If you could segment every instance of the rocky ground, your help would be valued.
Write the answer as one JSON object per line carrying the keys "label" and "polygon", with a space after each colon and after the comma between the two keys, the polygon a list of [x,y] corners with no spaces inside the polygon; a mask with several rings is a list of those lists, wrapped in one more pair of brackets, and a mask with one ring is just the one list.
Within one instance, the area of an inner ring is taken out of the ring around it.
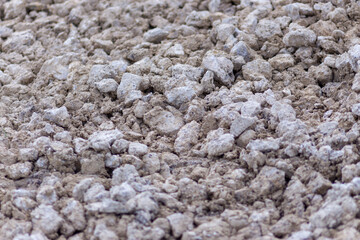
{"label": "rocky ground", "polygon": [[188,240],[213,239],[289,239],[293,240],[330,239],[360,239],[360,158],[359,154],[360,116],[360,2],[356,0],[146,0],[10,0],[0,0],[0,239],[33,240],[55,239],[59,240],[176,239]]}

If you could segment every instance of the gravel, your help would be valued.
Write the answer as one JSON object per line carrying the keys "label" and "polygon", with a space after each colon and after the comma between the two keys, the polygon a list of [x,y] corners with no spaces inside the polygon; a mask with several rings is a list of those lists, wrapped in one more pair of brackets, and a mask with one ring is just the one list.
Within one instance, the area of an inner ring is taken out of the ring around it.
{"label": "gravel", "polygon": [[17,0],[2,0],[0,8],[0,239],[33,240],[53,240],[189,239],[360,239],[359,222],[360,165],[359,161],[360,73],[359,2],[347,0],[330,1],[246,0],[143,1]]}

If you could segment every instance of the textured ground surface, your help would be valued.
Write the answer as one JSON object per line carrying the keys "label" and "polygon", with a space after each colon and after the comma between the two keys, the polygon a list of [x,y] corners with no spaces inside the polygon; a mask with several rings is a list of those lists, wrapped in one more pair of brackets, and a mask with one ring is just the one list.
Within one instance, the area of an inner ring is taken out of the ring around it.
{"label": "textured ground surface", "polygon": [[172,239],[192,240],[209,239],[290,239],[294,240],[329,239],[360,239],[360,158],[359,154],[360,80],[360,2],[356,0],[205,0],[150,0],[146,1],[124,0],[99,1],[95,0],[0,0],[0,239],[34,240],[53,239],[63,240]]}

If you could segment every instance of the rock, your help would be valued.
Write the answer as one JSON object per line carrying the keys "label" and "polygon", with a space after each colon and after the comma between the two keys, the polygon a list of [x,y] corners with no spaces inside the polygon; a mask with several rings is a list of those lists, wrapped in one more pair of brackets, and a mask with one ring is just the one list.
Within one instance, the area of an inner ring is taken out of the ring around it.
{"label": "rock", "polygon": [[274,140],[276,139],[269,138],[266,140],[262,140],[258,139],[250,141],[248,145],[246,147],[247,149],[252,150],[264,152],[277,151],[280,147],[278,141]]}
{"label": "rock", "polygon": [[137,195],[134,189],[126,182],[125,182],[120,185],[114,186],[110,189],[110,195],[113,200],[125,203],[126,202]]}
{"label": "rock", "polygon": [[118,214],[128,214],[132,212],[133,211],[133,207],[129,205],[124,205],[123,203],[106,198],[99,202],[91,203],[87,205],[85,205],[85,209],[91,213],[95,213]]}
{"label": "rock", "polygon": [[61,211],[61,212],[65,217],[65,219],[69,221],[75,229],[76,230],[81,231],[85,229],[87,222],[86,222],[84,209],[80,202],[77,201],[73,199],[68,199],[65,206]]}
{"label": "rock", "polygon": [[92,134],[89,138],[90,147],[97,151],[104,151],[110,149],[110,147],[115,141],[120,139],[124,137],[123,136],[122,132],[116,129],[117,130],[109,130],[96,132]]}
{"label": "rock", "polygon": [[15,32],[2,44],[2,51],[7,52],[19,52],[19,53],[23,52],[30,46],[35,42],[35,38],[34,33],[30,30],[25,30],[27,31]]}
{"label": "rock", "polygon": [[327,66],[325,64],[321,64],[318,66],[312,66],[309,68],[309,72],[314,79],[321,85],[319,86],[324,86],[326,83],[331,82],[332,82],[333,78],[333,74],[331,69]]}
{"label": "rock", "polygon": [[173,77],[177,79],[180,79],[181,77],[185,77],[189,80],[198,82],[201,78],[204,71],[202,68],[193,67],[193,66],[186,64],[177,64],[171,67],[172,78]]}
{"label": "rock", "polygon": [[292,67],[295,65],[295,61],[293,57],[289,54],[279,54],[274,57],[270,59],[269,58],[269,62],[273,68],[277,70],[282,71],[290,67]]}
{"label": "rock", "polygon": [[245,79],[246,80],[254,81],[258,81],[263,79],[265,78],[269,80],[272,76],[272,68],[270,64],[266,61],[261,59],[257,59],[250,62],[249,62],[242,67],[242,72]]}
{"label": "rock", "polygon": [[292,106],[288,104],[285,103],[275,102],[271,108],[270,111],[271,114],[280,122],[287,120],[288,121],[294,121],[296,118],[296,113]]}
{"label": "rock", "polygon": [[32,148],[23,148],[19,150],[18,158],[19,160],[24,162],[29,161],[35,161],[38,157],[38,151],[36,149]]}
{"label": "rock", "polygon": [[121,81],[117,89],[117,95],[118,99],[122,100],[126,99],[125,98],[131,90],[140,90],[140,87],[143,80],[142,77],[134,74],[128,73],[124,73],[122,77]]}
{"label": "rock", "polygon": [[175,45],[171,47],[166,51],[165,56],[166,57],[180,57],[185,55],[185,53],[182,45],[180,44],[173,44]]}
{"label": "rock", "polygon": [[285,172],[282,171],[276,168],[267,166],[264,166],[254,180],[251,181],[250,188],[256,193],[260,196],[266,196],[284,188],[285,186]]}
{"label": "rock", "polygon": [[46,185],[40,187],[36,196],[36,200],[41,204],[49,205],[53,205],[58,199],[57,194],[53,186],[50,186]]}
{"label": "rock", "polygon": [[261,107],[260,103],[259,103],[255,101],[248,101],[244,103],[243,103],[241,107],[241,115],[244,117],[254,117],[261,112]]}
{"label": "rock", "polygon": [[184,124],[183,119],[179,116],[175,115],[172,113],[168,111],[166,111],[159,107],[155,107],[150,111],[146,114],[144,116],[144,120],[145,124],[146,124],[152,128],[156,129],[161,134],[171,135],[176,133]]}
{"label": "rock", "polygon": [[231,123],[230,132],[230,133],[236,137],[237,137],[240,135],[249,128],[253,126],[256,122],[257,119],[254,117],[243,117],[241,116],[237,118]]}
{"label": "rock", "polygon": [[148,153],[143,156],[143,160],[145,164],[145,169],[151,174],[153,174],[157,172],[160,172],[161,168],[161,165],[159,157],[157,153]]}
{"label": "rock", "polygon": [[63,220],[58,213],[54,210],[52,206],[41,204],[41,205],[31,212],[32,221],[34,230],[35,229],[40,229],[43,233],[49,237],[50,236],[55,233],[59,230],[63,223]]}
{"label": "rock", "polygon": [[112,79],[119,79],[118,75],[121,73],[126,71],[128,64],[127,62],[121,59],[119,60],[111,61],[108,65],[98,64],[92,66],[89,73],[89,77],[87,83],[91,86],[96,88],[95,83],[103,80],[111,78]]}
{"label": "rock", "polygon": [[311,30],[307,29],[303,29],[299,28],[301,29],[297,29],[289,31],[284,37],[283,40],[284,44],[289,47],[303,47],[310,46],[314,45],[315,42],[317,37],[315,33]]}
{"label": "rock", "polygon": [[13,164],[9,166],[6,166],[5,169],[7,176],[12,179],[15,180],[28,177],[31,173],[32,169],[32,163],[28,162],[24,162],[26,163],[19,163]]}
{"label": "rock", "polygon": [[280,24],[273,20],[261,19],[257,25],[256,28],[255,33],[259,38],[266,39],[270,38],[276,35],[282,35],[282,30],[281,32]]}
{"label": "rock", "polygon": [[127,152],[129,147],[130,142],[124,139],[118,139],[120,140],[115,140],[111,147],[111,149],[112,153],[117,154]]}
{"label": "rock", "polygon": [[360,73],[357,73],[354,77],[354,79],[352,85],[352,90],[356,92],[360,92]]}
{"label": "rock", "polygon": [[167,217],[168,221],[169,220],[173,236],[176,238],[177,238],[181,237],[184,232],[188,231],[193,229],[193,220],[189,217],[183,214],[179,213],[175,213]]}
{"label": "rock", "polygon": [[322,195],[325,195],[327,191],[327,190],[331,188],[331,182],[323,177],[320,173],[317,173],[312,176],[311,177],[309,184],[307,185],[310,190],[314,193]]}
{"label": "rock", "polygon": [[188,123],[181,128],[177,134],[177,137],[174,143],[174,146],[175,152],[180,153],[185,153],[191,149],[198,141],[198,138],[200,130],[200,125],[195,121],[190,121],[192,122]]}
{"label": "rock", "polygon": [[351,108],[352,113],[356,115],[356,116],[360,116],[360,103],[356,103],[358,104],[353,104]]}
{"label": "rock", "polygon": [[243,41],[239,41],[239,42],[235,44],[232,48],[230,52],[230,54],[237,56],[241,56],[247,62],[251,61],[252,59],[252,55],[251,50],[247,44]]}
{"label": "rock", "polygon": [[109,78],[110,79],[104,79],[100,81],[95,83],[96,88],[101,92],[104,93],[115,92],[117,90],[118,86],[117,82],[113,79]]}
{"label": "rock", "polygon": [[51,109],[49,110],[45,110],[44,117],[45,119],[55,123],[63,127],[65,127],[69,125],[70,121],[70,116],[65,106],[61,106],[63,107]]}
{"label": "rock", "polygon": [[222,131],[216,130],[213,131],[208,133],[208,137],[206,138],[210,139],[206,145],[207,152],[209,156],[220,156],[227,152],[231,151],[233,149],[235,140],[234,141],[234,136],[231,134],[223,134]]}
{"label": "rock", "polygon": [[192,86],[185,86],[181,87],[177,87],[165,92],[165,95],[169,103],[174,106],[178,108],[180,108],[181,105],[189,102],[198,95],[197,90],[197,89]]}
{"label": "rock", "polygon": [[136,156],[142,156],[146,154],[148,150],[148,147],[144,144],[139,143],[135,142],[131,142],[129,145],[128,150],[129,154]]}
{"label": "rock", "polygon": [[216,39],[219,41],[224,42],[231,36],[232,36],[235,31],[235,26],[231,24],[227,23],[223,23],[218,25],[217,25],[215,29],[216,33]]}
{"label": "rock", "polygon": [[228,59],[225,57],[218,57],[214,55],[210,54],[208,54],[203,58],[202,65],[206,70],[208,70],[214,72],[214,79],[218,81],[226,86],[231,86],[234,81],[233,67],[233,63]]}
{"label": "rock", "polygon": [[112,182],[112,184],[113,186],[122,184],[122,183],[127,181],[130,182],[136,179],[139,175],[134,166],[127,164],[125,164],[125,165],[118,168],[113,171]]}
{"label": "rock", "polygon": [[211,25],[210,18],[210,13],[207,11],[202,11],[196,12],[198,11],[193,11],[186,17],[185,21],[188,26],[192,26],[200,28],[206,28],[210,26]]}
{"label": "rock", "polygon": [[159,43],[163,40],[166,39],[169,33],[166,31],[160,28],[157,28],[150,30],[145,33],[144,36],[144,40],[153,43]]}
{"label": "rock", "polygon": [[93,179],[91,178],[86,178],[82,180],[73,188],[72,196],[77,200],[80,201],[84,201],[84,195],[86,191],[91,185],[93,181]]}
{"label": "rock", "polygon": [[349,55],[354,67],[352,68],[356,71],[359,71],[360,69],[359,70],[359,65],[358,61],[360,60],[360,44],[357,44],[353,46],[349,49]]}

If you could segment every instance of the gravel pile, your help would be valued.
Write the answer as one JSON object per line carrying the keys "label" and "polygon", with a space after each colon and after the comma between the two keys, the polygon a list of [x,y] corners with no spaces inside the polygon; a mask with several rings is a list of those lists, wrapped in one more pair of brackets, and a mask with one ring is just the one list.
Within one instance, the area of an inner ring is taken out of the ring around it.
{"label": "gravel pile", "polygon": [[59,240],[178,239],[186,240],[215,239],[286,239],[295,240],[360,239],[360,157],[359,153],[360,117],[360,2],[356,0],[190,0],[10,0],[0,0],[0,239],[33,240],[55,239]]}

